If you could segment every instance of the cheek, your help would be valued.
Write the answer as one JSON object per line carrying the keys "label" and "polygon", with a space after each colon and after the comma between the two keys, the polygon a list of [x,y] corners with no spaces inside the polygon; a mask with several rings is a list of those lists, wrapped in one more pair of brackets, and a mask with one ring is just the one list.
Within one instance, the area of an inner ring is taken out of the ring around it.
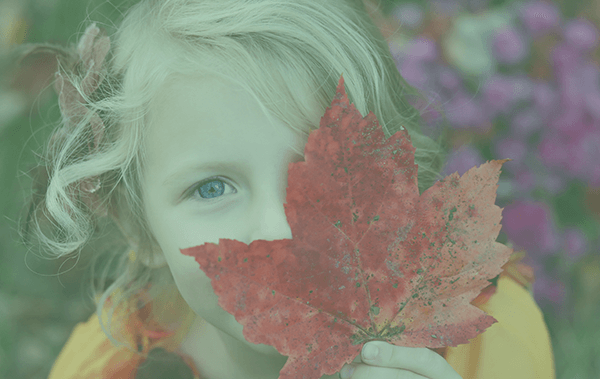
{"label": "cheek", "polygon": [[210,312],[218,303],[218,298],[215,294],[211,284],[211,280],[200,268],[198,263],[191,257],[182,255],[177,249],[176,255],[169,257],[169,266],[179,292],[191,308],[203,318],[203,313]]}
{"label": "cheek", "polygon": [[214,293],[210,279],[201,269],[193,257],[183,255],[179,249],[201,245],[207,241],[211,240],[211,232],[197,233],[204,228],[202,221],[177,209],[161,206],[153,202],[152,196],[148,196],[146,206],[150,227],[166,260],[177,287],[181,295],[193,311],[203,318],[215,318],[215,309],[218,309],[218,298]]}

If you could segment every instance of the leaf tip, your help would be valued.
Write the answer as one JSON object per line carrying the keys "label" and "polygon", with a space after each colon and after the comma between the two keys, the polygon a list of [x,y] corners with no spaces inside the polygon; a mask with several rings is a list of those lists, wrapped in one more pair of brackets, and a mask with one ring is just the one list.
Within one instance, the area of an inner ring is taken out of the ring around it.
{"label": "leaf tip", "polygon": [[347,102],[348,100],[347,94],[345,90],[345,81],[342,73],[339,80],[336,90],[336,94],[335,98],[338,100],[342,100],[343,102]]}

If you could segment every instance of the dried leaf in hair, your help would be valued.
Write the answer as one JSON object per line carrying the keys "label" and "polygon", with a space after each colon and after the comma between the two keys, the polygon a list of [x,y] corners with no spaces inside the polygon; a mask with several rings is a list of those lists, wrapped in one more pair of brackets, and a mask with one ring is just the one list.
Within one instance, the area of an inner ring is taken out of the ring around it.
{"label": "dried leaf in hair", "polygon": [[[110,48],[110,39],[102,34],[104,33],[94,23],[87,28],[78,45],[78,51],[83,67],[85,71],[85,75],[80,83],[80,88],[84,95],[89,97],[98,87],[104,78],[102,67],[105,58]],[[59,104],[61,112],[66,122],[68,131],[76,126],[90,110],[86,106],[84,98],[72,81],[65,77],[60,71],[55,74],[56,80],[54,84],[55,89],[59,96]],[[98,147],[104,135],[105,126],[98,114],[94,112],[90,122],[93,135],[93,145],[88,144],[90,151],[95,151]]]}
{"label": "dried leaf in hair", "polygon": [[55,83],[55,88],[59,96],[59,106],[62,114],[69,126],[74,126],[81,121],[81,119],[87,111],[86,107],[83,104],[84,99],[77,90],[70,80],[64,78],[64,76],[58,71],[55,75],[56,80]]}
{"label": "dried leaf in hair", "polygon": [[101,197],[98,192],[101,186],[101,181],[99,177],[91,177],[83,180],[79,182],[80,197],[82,202],[97,216],[102,217],[106,217],[108,214],[108,207],[106,203],[107,202],[103,202]]}
{"label": "dried leaf in hair", "polygon": [[78,47],[78,51],[85,71],[85,75],[81,82],[82,92],[88,96],[92,94],[100,85],[104,78],[104,74],[102,68],[106,56],[110,48],[110,39],[96,26],[95,22],[86,29]]}
{"label": "dried leaf in hair", "polygon": [[171,353],[162,348],[155,348],[148,353],[148,358],[139,365],[134,379],[194,379],[194,375],[193,371],[185,362],[182,357],[175,353]]}
{"label": "dried leaf in hair", "polygon": [[91,145],[88,143],[89,150],[96,152],[102,139],[104,136],[105,127],[103,122],[97,113],[93,113],[92,118],[90,122],[92,130],[93,136],[93,144]]}

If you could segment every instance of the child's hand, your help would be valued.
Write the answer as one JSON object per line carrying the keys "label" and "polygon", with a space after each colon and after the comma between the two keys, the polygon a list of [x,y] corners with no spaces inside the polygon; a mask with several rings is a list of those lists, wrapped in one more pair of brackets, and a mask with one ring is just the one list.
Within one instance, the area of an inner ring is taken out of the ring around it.
{"label": "child's hand", "polygon": [[[350,378],[356,379],[462,379],[460,375],[450,366],[444,358],[433,351],[426,348],[413,348],[397,346],[381,341],[373,341],[364,345],[361,355],[355,359],[353,363],[344,366],[340,373],[342,379]],[[372,358],[366,355],[370,347],[377,347],[378,353]],[[347,374],[349,368],[354,368],[350,374]]]}

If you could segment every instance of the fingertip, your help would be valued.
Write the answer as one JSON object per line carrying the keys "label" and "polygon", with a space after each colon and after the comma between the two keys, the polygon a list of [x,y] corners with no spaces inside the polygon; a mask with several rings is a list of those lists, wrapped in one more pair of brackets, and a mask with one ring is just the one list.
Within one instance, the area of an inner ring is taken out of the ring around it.
{"label": "fingertip", "polygon": [[362,353],[363,358],[367,360],[372,360],[376,358],[379,353],[379,348],[376,343],[372,342],[369,342],[363,346]]}

